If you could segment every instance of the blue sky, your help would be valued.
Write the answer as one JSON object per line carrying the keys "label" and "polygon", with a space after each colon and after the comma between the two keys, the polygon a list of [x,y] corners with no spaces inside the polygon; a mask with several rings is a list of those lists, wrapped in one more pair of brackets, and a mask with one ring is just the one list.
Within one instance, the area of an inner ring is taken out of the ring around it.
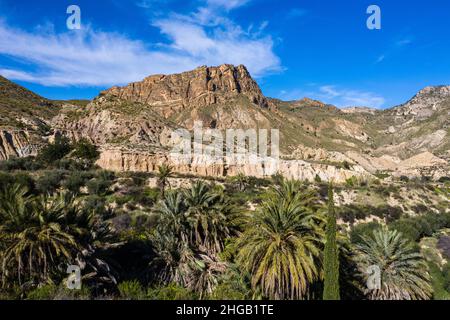
{"label": "blue sky", "polygon": [[[192,69],[200,65],[245,64],[256,79],[267,96],[290,100],[307,96],[340,106],[367,106],[385,108],[405,102],[424,86],[450,84],[450,35],[450,2],[446,0],[417,1],[397,0],[345,0],[298,0],[294,1],[250,0],[86,0],[31,1],[0,0],[0,74],[9,78],[46,97],[57,99],[92,98],[105,88],[140,80],[150,74],[179,72]],[[382,30],[370,30],[366,27],[367,7],[376,3],[381,9]],[[81,8],[81,30],[68,30],[66,8],[74,3]]]}

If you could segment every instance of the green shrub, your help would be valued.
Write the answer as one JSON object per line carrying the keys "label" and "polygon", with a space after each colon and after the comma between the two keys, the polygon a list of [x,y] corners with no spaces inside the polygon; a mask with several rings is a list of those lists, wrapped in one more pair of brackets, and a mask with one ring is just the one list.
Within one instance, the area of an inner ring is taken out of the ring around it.
{"label": "green shrub", "polygon": [[155,203],[157,202],[160,195],[160,191],[159,188],[145,188],[144,191],[144,195],[148,200],[146,201],[149,201],[153,203]]}
{"label": "green shrub", "polygon": [[114,172],[106,170],[101,170],[96,173],[96,177],[100,179],[112,181],[116,178]]}
{"label": "green shrub", "polygon": [[282,181],[284,180],[284,176],[279,172],[275,173],[275,174],[271,176],[271,180],[273,183],[273,184],[277,185],[281,185]]}
{"label": "green shrub", "polygon": [[361,223],[357,225],[353,226],[350,232],[350,239],[352,243],[359,243],[361,240],[361,236],[367,236],[371,235],[373,231],[378,229],[382,227],[378,222],[370,222],[366,223]]}
{"label": "green shrub", "polygon": [[45,194],[51,194],[55,193],[57,189],[61,186],[61,183],[63,179],[64,173],[65,172],[57,170],[53,170],[51,171],[47,171],[43,172],[41,176],[37,179],[36,184],[36,188],[40,193]]}
{"label": "green shrub", "polygon": [[12,174],[8,173],[0,172],[0,186],[4,186],[5,187],[9,185],[14,184],[14,178]]}
{"label": "green shrub", "polygon": [[148,290],[148,298],[154,300],[193,300],[196,298],[195,294],[186,289],[175,284],[170,284],[167,286],[154,288]]}
{"label": "green shrub", "polygon": [[112,181],[103,179],[104,178],[96,178],[91,180],[86,184],[89,194],[93,195],[97,195],[101,196],[106,195],[109,190],[110,186],[112,185]]}
{"label": "green shrub", "polygon": [[64,180],[63,185],[64,188],[75,194],[77,194],[80,192],[80,188],[85,185],[86,180],[85,179],[82,172],[76,171],[70,173],[68,177]]}
{"label": "green shrub", "polygon": [[56,161],[61,159],[68,154],[69,154],[72,149],[69,139],[64,137],[56,137],[54,143],[49,144],[42,148],[38,154],[38,158],[48,165],[52,164]]}
{"label": "green shrub", "polygon": [[7,160],[1,161],[0,162],[0,171],[13,171],[18,170],[29,171],[33,171],[41,169],[45,167],[45,165],[41,162],[40,162],[33,157],[28,157],[18,158],[14,157]]}
{"label": "green shrub", "polygon": [[389,177],[390,175],[388,173],[380,171],[378,171],[374,174],[378,179],[383,180]]}
{"label": "green shrub", "polygon": [[26,300],[87,300],[91,298],[91,294],[89,288],[84,285],[81,290],[71,290],[66,287],[63,282],[59,287],[53,284],[49,284],[38,287],[28,292],[26,296]]}
{"label": "green shrub", "polygon": [[17,173],[13,176],[14,182],[23,186],[26,187],[30,194],[35,192],[35,182],[33,178],[27,173],[23,172],[19,172],[21,173]]}
{"label": "green shrub", "polygon": [[436,300],[450,300],[450,264],[448,263],[445,264],[442,269],[439,266],[432,262],[428,262],[429,267],[429,271],[433,288],[433,298]]}
{"label": "green shrub", "polygon": [[247,300],[252,298],[252,295],[250,275],[246,272],[243,272],[238,266],[234,264],[230,264],[224,274],[220,276],[219,282],[212,293],[208,298],[214,300]]}
{"label": "green shrub", "polygon": [[446,176],[444,176],[440,178],[439,177],[438,182],[443,183],[450,182],[450,177]]}
{"label": "green shrub", "polygon": [[82,138],[73,145],[73,151],[72,156],[82,159],[88,160],[92,162],[94,162],[98,159],[100,154],[96,146],[91,143],[91,142],[84,138]]}
{"label": "green shrub", "polygon": [[56,285],[49,284],[34,289],[27,294],[27,299],[30,300],[53,300],[55,297],[58,289]]}
{"label": "green shrub", "polygon": [[124,176],[131,179],[130,185],[142,187],[146,185],[147,182],[151,175],[150,173],[142,172],[129,172],[124,175]]}
{"label": "green shrub", "polygon": [[121,299],[130,300],[141,300],[145,299],[146,295],[145,291],[142,286],[137,280],[132,280],[134,281],[126,281],[119,284],[118,287],[119,295]]}
{"label": "green shrub", "polygon": [[346,186],[352,188],[357,186],[358,184],[358,178],[355,176],[353,176],[349,178],[345,181]]}
{"label": "green shrub", "polygon": [[84,197],[83,206],[83,210],[90,212],[93,212],[100,217],[105,220],[109,218],[113,215],[113,212],[107,208],[104,198],[97,195],[92,195],[85,198]]}
{"label": "green shrub", "polygon": [[64,158],[56,161],[53,163],[53,167],[57,168],[57,169],[73,171],[83,171],[89,169],[90,169],[91,165],[89,164],[86,165],[84,162],[73,159],[68,158]]}
{"label": "green shrub", "polygon": [[427,214],[415,217],[410,217],[402,218],[390,224],[389,228],[395,229],[402,233],[411,240],[416,242],[422,238],[432,236],[436,232],[444,228],[450,228],[450,213],[427,213]]}

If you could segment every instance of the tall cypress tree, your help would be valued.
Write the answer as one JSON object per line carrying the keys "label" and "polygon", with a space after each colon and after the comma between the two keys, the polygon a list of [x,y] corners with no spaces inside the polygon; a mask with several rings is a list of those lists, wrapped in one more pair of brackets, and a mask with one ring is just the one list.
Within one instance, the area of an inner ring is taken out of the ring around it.
{"label": "tall cypress tree", "polygon": [[336,237],[337,233],[337,227],[335,211],[334,207],[333,190],[332,184],[330,183],[328,191],[328,210],[326,230],[326,240],[324,254],[324,285],[323,300],[340,300],[339,283],[339,255]]}

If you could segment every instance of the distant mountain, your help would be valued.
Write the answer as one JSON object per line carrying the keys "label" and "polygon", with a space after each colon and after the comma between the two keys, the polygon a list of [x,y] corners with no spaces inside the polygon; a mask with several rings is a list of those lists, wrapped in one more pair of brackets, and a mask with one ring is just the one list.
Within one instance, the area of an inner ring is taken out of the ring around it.
{"label": "distant mountain", "polygon": [[375,114],[375,113],[380,110],[376,109],[367,107],[345,107],[347,108],[342,108],[341,111],[345,113],[366,113]]}
{"label": "distant mountain", "polygon": [[[50,134],[64,134],[75,139],[86,137],[100,146],[103,152],[99,164],[108,169],[153,171],[159,163],[168,161],[167,153],[171,146],[171,132],[177,128],[192,129],[194,121],[202,121],[205,127],[221,129],[234,128],[256,128],[279,129],[284,173],[288,176],[311,179],[317,174],[325,179],[344,179],[354,175],[370,175],[382,170],[397,175],[430,175],[436,177],[449,174],[449,137],[450,87],[429,87],[422,90],[407,103],[387,110],[375,110],[367,108],[353,108],[341,110],[332,105],[306,98],[296,101],[284,101],[265,97],[257,84],[244,66],[222,65],[217,67],[200,67],[194,70],[178,74],[149,76],[142,81],[106,90],[88,104],[84,101],[61,102],[49,101],[3,78],[0,79],[1,116],[2,122],[18,130],[28,129],[27,123],[37,121],[49,127]],[[240,170],[250,175],[260,175],[264,168],[233,168],[225,166],[207,167],[198,159],[196,166],[176,168],[182,172],[206,175],[230,175]],[[0,156],[4,158],[22,153],[13,151],[15,146],[4,138],[0,145],[10,144]]]}
{"label": "distant mountain", "polygon": [[50,101],[28,90],[23,87],[12,82],[1,76],[0,77],[0,127],[26,127],[33,118],[45,118],[49,119],[53,116],[57,114],[58,111],[55,105]]}

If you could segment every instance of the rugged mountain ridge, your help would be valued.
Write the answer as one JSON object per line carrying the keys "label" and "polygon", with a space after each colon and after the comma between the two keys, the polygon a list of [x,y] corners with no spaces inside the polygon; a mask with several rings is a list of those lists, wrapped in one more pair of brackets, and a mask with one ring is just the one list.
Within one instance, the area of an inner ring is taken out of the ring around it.
{"label": "rugged mountain ridge", "polygon": [[[155,75],[122,87],[114,87],[104,91],[86,106],[67,102],[57,103],[47,100],[42,102],[38,96],[29,95],[27,101],[37,109],[47,107],[54,108],[44,116],[23,109],[10,98],[9,107],[21,121],[0,137],[0,159],[31,154],[30,150],[37,150],[39,143],[30,142],[37,137],[44,141],[57,133],[76,139],[86,137],[99,146],[103,152],[98,165],[113,170],[153,171],[162,163],[171,163],[168,154],[173,143],[171,133],[178,128],[192,129],[194,121],[202,121],[204,126],[222,130],[230,128],[244,129],[253,128],[280,129],[281,158],[279,171],[285,176],[310,180],[318,176],[325,180],[343,181],[353,175],[367,177],[378,172],[390,172],[394,175],[428,175],[438,177],[449,174],[449,137],[450,87],[429,87],[422,90],[405,104],[388,110],[356,109],[340,110],[334,106],[306,98],[298,101],[283,101],[265,97],[244,66],[223,65],[216,67],[200,67],[195,70],[172,75]],[[212,166],[201,156],[197,156],[191,165],[175,165],[176,171],[201,175],[233,175],[240,172],[250,175],[265,176],[268,170],[262,165],[231,165],[223,164]],[[41,124],[32,129],[33,122]],[[7,82],[8,89],[15,86]],[[27,89],[11,90],[21,92]]]}
{"label": "rugged mountain ridge", "polygon": [[193,109],[200,110],[211,105],[221,106],[230,104],[232,102],[242,105],[255,106],[262,108],[269,108],[269,103],[257,84],[252,78],[245,66],[222,65],[217,67],[202,66],[192,71],[169,75],[152,75],[139,82],[132,83],[123,87],[114,87],[101,93],[101,95],[118,97],[123,100],[142,103],[150,106],[164,118],[180,120],[179,114]]}

